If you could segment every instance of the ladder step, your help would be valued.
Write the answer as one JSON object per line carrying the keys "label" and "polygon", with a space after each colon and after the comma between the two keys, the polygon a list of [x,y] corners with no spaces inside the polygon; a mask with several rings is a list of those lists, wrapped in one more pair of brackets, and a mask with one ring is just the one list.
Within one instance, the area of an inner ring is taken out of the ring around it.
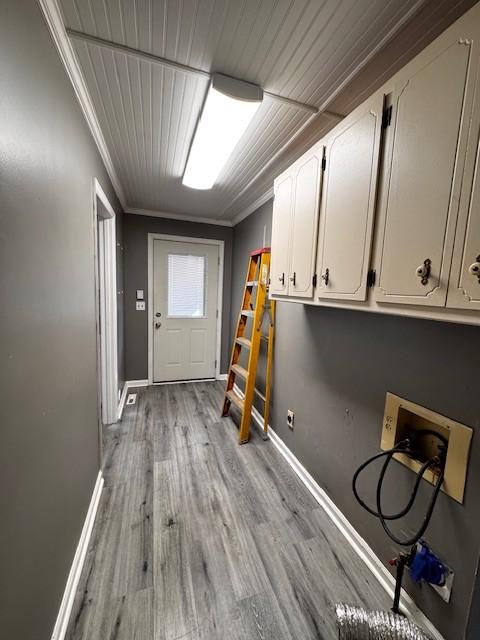
{"label": "ladder step", "polygon": [[250,317],[254,317],[254,310],[242,309],[241,311],[241,315],[243,316]]}
{"label": "ladder step", "polygon": [[258,286],[258,281],[247,281],[246,283],[246,287],[253,287]]}
{"label": "ladder step", "polygon": [[257,396],[264,402],[266,401],[265,395],[258,389],[256,388],[255,387],[254,391]]}
{"label": "ladder step", "polygon": [[241,366],[237,364],[233,364],[231,368],[234,373],[242,378],[242,379],[247,380],[248,376],[248,371],[244,368]]}
{"label": "ladder step", "polygon": [[249,339],[242,337],[237,337],[235,342],[247,348],[251,348],[251,342]]}
{"label": "ladder step", "polygon": [[232,402],[243,412],[244,408],[244,401],[232,390],[227,391],[226,395],[228,399]]}

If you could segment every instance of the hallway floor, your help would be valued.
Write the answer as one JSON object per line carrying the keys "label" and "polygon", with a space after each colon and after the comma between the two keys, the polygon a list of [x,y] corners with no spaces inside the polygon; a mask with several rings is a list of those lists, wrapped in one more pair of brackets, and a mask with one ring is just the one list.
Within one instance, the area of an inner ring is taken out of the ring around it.
{"label": "hallway floor", "polygon": [[122,421],[105,429],[105,486],[66,637],[70,640],[248,640],[337,639],[333,604],[342,601],[371,608],[391,607],[386,594],[270,442],[264,442],[255,432],[249,444],[239,447],[236,443],[237,430],[230,418],[219,419],[224,383],[213,382],[137,388],[137,405],[125,407]]}

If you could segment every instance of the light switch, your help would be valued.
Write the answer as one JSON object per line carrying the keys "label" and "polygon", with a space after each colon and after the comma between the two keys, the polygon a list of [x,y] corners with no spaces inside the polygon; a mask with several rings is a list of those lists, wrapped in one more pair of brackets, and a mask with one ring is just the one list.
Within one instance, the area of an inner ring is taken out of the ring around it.
{"label": "light switch", "polygon": [[139,300],[144,300],[144,290],[139,290],[141,289],[137,290],[136,291],[136,299]]}
{"label": "light switch", "polygon": [[138,301],[137,299],[136,304],[136,310],[139,311],[145,311],[145,301]]}

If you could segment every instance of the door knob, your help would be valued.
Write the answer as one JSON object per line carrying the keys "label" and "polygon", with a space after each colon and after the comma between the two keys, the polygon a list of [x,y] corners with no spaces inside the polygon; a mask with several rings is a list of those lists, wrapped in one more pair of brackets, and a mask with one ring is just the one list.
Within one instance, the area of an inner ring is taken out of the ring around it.
{"label": "door knob", "polygon": [[431,270],[431,259],[425,259],[423,264],[416,268],[416,275],[420,278],[423,285],[427,285],[430,276]]}
{"label": "door knob", "polygon": [[158,329],[161,327],[161,322],[156,322],[155,324],[155,328]]}
{"label": "door knob", "polygon": [[161,317],[161,312],[156,312],[155,316],[157,317]]}
{"label": "door knob", "polygon": [[478,279],[479,285],[480,283],[480,255],[476,257],[476,262],[475,262],[469,266],[468,270],[469,274],[477,277]]}

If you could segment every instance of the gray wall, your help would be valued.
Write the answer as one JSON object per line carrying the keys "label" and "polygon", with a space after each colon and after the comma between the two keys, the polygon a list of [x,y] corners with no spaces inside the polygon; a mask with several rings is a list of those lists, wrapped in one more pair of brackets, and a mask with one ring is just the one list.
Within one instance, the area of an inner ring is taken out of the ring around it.
{"label": "gray wall", "polygon": [[120,208],[36,1],[0,2],[0,440],[0,637],[36,640],[50,638],[98,472],[99,458],[97,415],[97,397],[92,194],[93,176],[97,177],[116,210]]}
{"label": "gray wall", "polygon": [[[380,523],[357,506],[351,490],[351,480],[354,468],[379,449],[385,393],[389,391],[437,411],[476,429],[480,427],[480,395],[476,384],[480,349],[480,329],[475,327],[328,308],[316,308],[300,304],[284,302],[277,304],[277,315],[271,424],[282,439],[326,491],[349,520],[383,560],[392,558],[397,550],[382,531]],[[474,437],[464,506],[441,494],[426,538],[440,555],[456,572],[452,601],[448,606],[428,587],[418,589],[406,580],[406,586],[427,614],[449,640],[458,640],[464,636],[479,550],[480,503],[477,498],[480,487],[480,441]],[[232,323],[240,303],[247,251],[262,245],[265,223],[270,237],[272,206],[271,201],[234,228]],[[404,505],[412,485],[413,473],[395,463],[387,489],[392,511]],[[417,509],[398,532],[413,532],[420,522],[431,491],[430,485],[422,483]],[[363,480],[361,487],[371,498],[377,475],[375,471]],[[295,410],[295,431],[290,431],[286,425],[286,413],[289,408]]]}
{"label": "gray wall", "polygon": [[231,277],[232,245],[233,229],[228,227],[129,214],[124,214],[124,262],[125,284],[125,372],[127,380],[148,379],[148,311],[142,312],[135,310],[136,289],[144,289],[146,300],[148,296],[148,233],[155,233],[224,240],[224,274],[222,326],[221,371],[225,373],[228,367],[230,344],[229,340],[230,332]]}

